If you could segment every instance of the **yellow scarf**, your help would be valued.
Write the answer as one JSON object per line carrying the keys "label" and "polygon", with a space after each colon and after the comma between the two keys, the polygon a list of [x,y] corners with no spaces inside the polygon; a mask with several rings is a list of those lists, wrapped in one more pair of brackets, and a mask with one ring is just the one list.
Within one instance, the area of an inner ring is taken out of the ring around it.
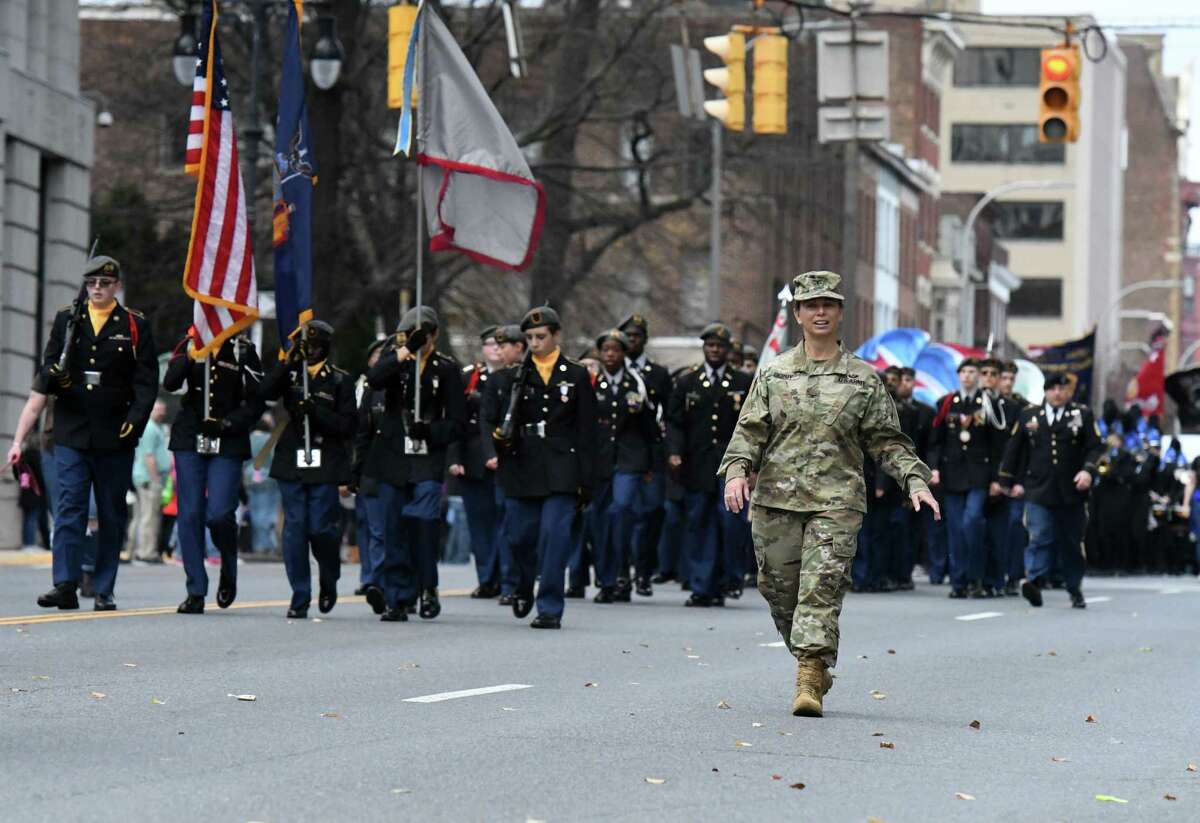
{"label": "yellow scarf", "polygon": [[548,385],[552,375],[554,366],[560,354],[560,349],[556,348],[550,353],[544,356],[532,355],[532,359],[543,382]]}
{"label": "yellow scarf", "polygon": [[94,335],[98,335],[100,330],[105,324],[115,309],[116,301],[112,300],[106,307],[97,307],[94,303],[88,302],[88,312]]}
{"label": "yellow scarf", "polygon": [[323,360],[315,364],[307,366],[310,377],[315,377],[318,373],[324,366],[327,361]]}

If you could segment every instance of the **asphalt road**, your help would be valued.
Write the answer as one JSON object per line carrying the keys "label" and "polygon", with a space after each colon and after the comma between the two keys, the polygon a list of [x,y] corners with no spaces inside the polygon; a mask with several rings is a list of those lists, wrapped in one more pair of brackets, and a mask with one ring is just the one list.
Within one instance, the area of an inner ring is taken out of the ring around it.
{"label": "asphalt road", "polygon": [[[443,591],[457,591],[436,621],[382,624],[363,603],[345,598],[329,616],[289,623],[284,617],[287,588],[281,565],[243,565],[238,608],[191,618],[172,613],[182,594],[182,570],[172,566],[121,569],[115,616],[40,611],[32,601],[50,582],[46,568],[0,566],[0,819],[15,821],[247,821],[348,820],[497,821],[722,820],[917,821],[1198,820],[1200,810],[1200,727],[1200,586],[1190,578],[1129,578],[1086,581],[1091,607],[1074,612],[1059,591],[1038,611],[1018,599],[949,601],[944,587],[918,586],[916,592],[849,596],[843,616],[841,659],[823,720],[791,717],[793,667],[756,592],[722,610],[685,610],[679,588],[669,585],[630,605],[569,601],[562,632],[536,632],[493,602],[461,597],[473,582],[467,567],[443,568]],[[503,686],[509,689],[415,703],[410,699]],[[347,567],[344,590],[352,590],[358,568]]]}

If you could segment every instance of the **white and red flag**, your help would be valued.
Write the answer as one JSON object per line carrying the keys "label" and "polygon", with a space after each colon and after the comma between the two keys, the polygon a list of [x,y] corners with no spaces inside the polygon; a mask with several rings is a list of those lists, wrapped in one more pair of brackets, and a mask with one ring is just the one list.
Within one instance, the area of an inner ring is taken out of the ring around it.
{"label": "white and red flag", "polygon": [[193,356],[198,360],[216,352],[225,341],[256,321],[258,314],[258,296],[251,238],[247,218],[248,201],[238,162],[236,134],[218,40],[216,0],[210,0],[204,11],[203,38],[198,47],[185,170],[197,177],[192,227],[183,280],[184,291],[195,300],[193,323],[198,341]]}

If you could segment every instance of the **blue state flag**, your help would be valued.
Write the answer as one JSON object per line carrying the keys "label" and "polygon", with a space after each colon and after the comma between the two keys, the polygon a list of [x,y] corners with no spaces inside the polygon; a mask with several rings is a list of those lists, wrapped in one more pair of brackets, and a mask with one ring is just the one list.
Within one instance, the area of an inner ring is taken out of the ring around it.
{"label": "blue state flag", "polygon": [[287,340],[303,323],[312,318],[312,270],[311,225],[313,189],[317,176],[307,116],[297,0],[290,5],[283,45],[283,53],[274,157],[274,210],[272,219],[277,323],[282,348],[288,348]]}

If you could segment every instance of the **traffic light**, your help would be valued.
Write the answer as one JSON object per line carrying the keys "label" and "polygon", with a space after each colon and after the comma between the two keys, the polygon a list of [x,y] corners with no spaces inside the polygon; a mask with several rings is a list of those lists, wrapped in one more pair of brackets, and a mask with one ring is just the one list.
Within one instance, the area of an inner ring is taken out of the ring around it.
{"label": "traffic light", "polygon": [[704,70],[704,79],[723,93],[725,98],[704,102],[704,108],[706,112],[724,124],[726,128],[735,131],[743,131],[745,126],[745,55],[746,49],[745,36],[742,32],[732,31],[727,35],[704,38],[705,48],[720,57],[725,64],[724,68]]}
{"label": "traffic light", "polygon": [[1039,142],[1050,143],[1075,142],[1079,137],[1080,69],[1081,65],[1079,47],[1073,46],[1041,50],[1040,110],[1039,117]]}
{"label": "traffic light", "polygon": [[766,34],[755,39],[753,47],[754,72],[753,79],[753,110],[752,114],[753,132],[761,134],[787,134],[787,124],[788,38],[777,34]]}
{"label": "traffic light", "polygon": [[[388,107],[394,109],[403,108],[403,78],[408,49],[418,10],[416,5],[394,5],[388,8],[388,66],[387,81]],[[416,89],[414,86],[413,97],[416,105]]]}

